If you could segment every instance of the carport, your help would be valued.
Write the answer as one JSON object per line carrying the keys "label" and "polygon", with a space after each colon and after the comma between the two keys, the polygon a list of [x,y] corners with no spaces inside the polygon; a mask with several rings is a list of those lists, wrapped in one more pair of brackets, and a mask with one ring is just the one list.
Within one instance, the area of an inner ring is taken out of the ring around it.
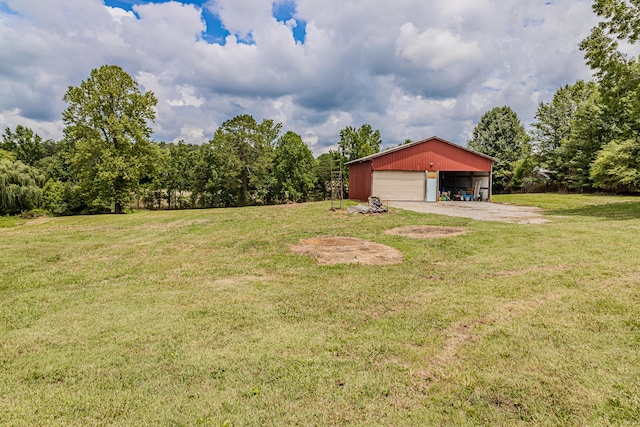
{"label": "carport", "polygon": [[402,145],[394,148],[349,162],[349,198],[357,200],[366,200],[371,196],[377,196],[386,201],[437,201],[442,193],[458,195],[459,193],[474,194],[481,200],[491,200],[491,178],[492,164],[496,159],[437,137],[432,137],[427,139]]}

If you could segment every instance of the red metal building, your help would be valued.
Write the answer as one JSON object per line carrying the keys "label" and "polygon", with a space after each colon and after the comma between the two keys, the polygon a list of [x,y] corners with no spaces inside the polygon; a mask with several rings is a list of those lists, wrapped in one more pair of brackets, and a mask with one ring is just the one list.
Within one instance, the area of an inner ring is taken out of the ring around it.
{"label": "red metal building", "polygon": [[437,137],[432,137],[427,139],[406,144],[346,163],[349,167],[349,199],[366,200],[371,196],[377,196],[384,200],[436,201],[442,191],[451,194],[468,194],[473,187],[475,197],[484,200],[489,200],[491,196],[491,180],[492,164],[496,159]]}

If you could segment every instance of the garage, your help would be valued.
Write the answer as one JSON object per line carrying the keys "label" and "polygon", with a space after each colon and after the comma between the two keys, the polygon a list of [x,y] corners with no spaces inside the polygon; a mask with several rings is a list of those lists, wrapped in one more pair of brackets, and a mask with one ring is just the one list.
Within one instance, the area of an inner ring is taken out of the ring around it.
{"label": "garage", "polygon": [[442,199],[441,195],[465,196],[463,200],[491,200],[491,175],[494,158],[437,137],[430,138],[402,145],[346,163],[349,168],[349,199],[366,200],[373,195],[389,201],[421,201],[433,202]]}
{"label": "garage", "polygon": [[372,180],[372,193],[384,200],[421,201],[425,201],[425,173],[412,171],[373,171]]}

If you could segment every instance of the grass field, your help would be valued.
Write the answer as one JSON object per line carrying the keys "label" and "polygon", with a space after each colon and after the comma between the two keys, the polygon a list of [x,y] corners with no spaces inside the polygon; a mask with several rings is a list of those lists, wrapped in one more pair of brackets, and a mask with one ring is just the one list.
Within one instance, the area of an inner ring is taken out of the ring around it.
{"label": "grass field", "polygon": [[[504,224],[398,211],[376,217],[330,212],[328,203],[212,210],[171,211],[27,220],[0,218],[0,425],[150,425],[274,426],[529,425],[640,425],[640,199],[547,194],[498,196],[494,200],[545,207],[553,222],[539,225]],[[312,258],[290,253],[290,244],[315,236],[355,236],[402,250],[405,262],[394,266],[318,265]],[[383,232],[402,225],[451,225],[468,227],[469,234],[433,240],[415,240]]]}

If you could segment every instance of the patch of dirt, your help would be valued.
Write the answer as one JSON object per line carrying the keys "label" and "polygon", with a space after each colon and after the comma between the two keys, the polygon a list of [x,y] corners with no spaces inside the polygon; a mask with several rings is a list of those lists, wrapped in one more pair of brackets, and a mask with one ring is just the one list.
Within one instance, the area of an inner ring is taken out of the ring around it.
{"label": "patch of dirt", "polygon": [[458,235],[466,234],[468,230],[466,227],[443,226],[405,226],[401,227],[397,227],[386,231],[387,234],[391,234],[418,239],[426,239],[446,237],[450,237]]}
{"label": "patch of dirt", "polygon": [[329,237],[325,238],[316,238],[302,239],[298,244],[291,247],[292,252],[299,254],[312,256],[316,258],[319,264],[324,265],[357,263],[367,265],[388,265],[401,263],[403,260],[403,256],[401,252],[391,247],[384,245],[360,239],[347,237]]}

